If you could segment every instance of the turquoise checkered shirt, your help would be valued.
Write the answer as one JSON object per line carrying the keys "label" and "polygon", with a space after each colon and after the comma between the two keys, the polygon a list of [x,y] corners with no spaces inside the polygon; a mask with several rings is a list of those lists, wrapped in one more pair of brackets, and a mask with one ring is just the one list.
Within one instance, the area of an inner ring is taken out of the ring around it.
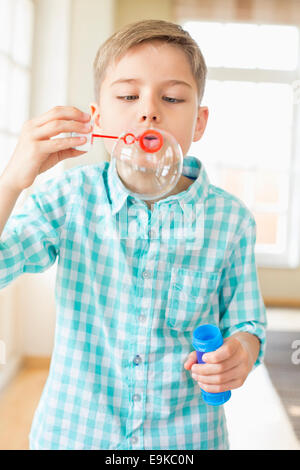
{"label": "turquoise checkered shirt", "polygon": [[205,169],[199,160],[193,157],[185,157],[183,174],[195,180],[187,190],[159,201],[151,212],[143,201],[128,193],[117,175],[114,161],[76,167],[65,172],[61,177],[49,179],[27,198],[21,210],[11,215],[1,236],[0,249],[0,288],[5,287],[23,273],[41,273],[57,261],[56,296],[56,325],[54,346],[48,378],[35,413],[29,438],[31,449],[225,449],[229,448],[224,406],[209,406],[202,400],[200,388],[183,365],[192,349],[192,332],[200,324],[211,323],[219,326],[225,338],[237,331],[246,331],[258,336],[262,344],[255,366],[261,362],[265,347],[266,316],[258,282],[254,253],[255,237],[255,222],[250,212],[237,198],[210,184]]}

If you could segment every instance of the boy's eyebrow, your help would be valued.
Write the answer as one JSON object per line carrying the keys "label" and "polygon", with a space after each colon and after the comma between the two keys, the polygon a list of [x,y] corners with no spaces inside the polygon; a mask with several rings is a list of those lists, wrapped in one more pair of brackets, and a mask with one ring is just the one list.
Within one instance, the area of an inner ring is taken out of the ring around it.
{"label": "boy's eyebrow", "polygon": [[[192,88],[192,86],[188,83],[184,81],[180,80],[172,79],[171,80],[167,80],[162,82],[162,84],[167,85],[167,84],[172,86],[173,85],[184,85],[190,88]],[[139,83],[143,82],[139,79],[129,78],[121,78],[111,83],[111,87],[116,84],[121,83]]]}

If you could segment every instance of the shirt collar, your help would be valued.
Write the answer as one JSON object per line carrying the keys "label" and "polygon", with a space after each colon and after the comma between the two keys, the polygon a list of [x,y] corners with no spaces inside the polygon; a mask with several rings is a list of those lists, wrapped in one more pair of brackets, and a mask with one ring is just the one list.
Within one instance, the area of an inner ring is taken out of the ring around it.
{"label": "shirt collar", "polygon": [[[186,156],[183,161],[183,167],[182,174],[187,177],[194,179],[194,182],[189,186],[187,190],[181,192],[181,193],[169,196],[157,202],[158,205],[166,204],[174,201],[178,203],[184,213],[187,204],[198,204],[203,203],[207,195],[209,186],[209,180],[206,172],[200,160],[192,156]],[[134,198],[136,197],[130,195],[118,176],[115,164],[115,159],[111,159],[110,162],[108,172],[108,183],[112,205],[112,214],[114,215],[121,209],[128,197]]]}
{"label": "shirt collar", "polygon": [[118,176],[115,165],[115,159],[111,158],[108,171],[108,184],[110,195],[112,206],[112,214],[115,215],[122,207],[129,196],[130,195],[126,189]]}

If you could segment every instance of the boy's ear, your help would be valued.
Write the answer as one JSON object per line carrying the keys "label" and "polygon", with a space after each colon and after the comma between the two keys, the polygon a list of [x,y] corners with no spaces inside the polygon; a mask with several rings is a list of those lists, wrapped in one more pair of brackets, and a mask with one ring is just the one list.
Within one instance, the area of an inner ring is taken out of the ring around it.
{"label": "boy's ear", "polygon": [[193,138],[193,142],[199,141],[204,133],[207,124],[209,113],[208,107],[204,107],[200,106],[198,108],[198,113],[197,118],[196,125]]}
{"label": "boy's ear", "polygon": [[94,103],[90,103],[90,112],[95,125],[99,128],[101,128],[100,121],[100,117],[98,104],[93,102]]}

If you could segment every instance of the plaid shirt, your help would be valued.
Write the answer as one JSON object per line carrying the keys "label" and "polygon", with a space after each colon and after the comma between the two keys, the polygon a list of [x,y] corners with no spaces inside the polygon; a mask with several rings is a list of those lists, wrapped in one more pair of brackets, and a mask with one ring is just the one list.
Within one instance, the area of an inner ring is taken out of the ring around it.
{"label": "plaid shirt", "polygon": [[35,413],[29,438],[31,449],[226,449],[229,445],[223,406],[209,406],[202,400],[200,388],[183,365],[192,349],[192,331],[202,323],[218,324],[225,338],[237,331],[246,331],[258,336],[262,344],[256,366],[264,355],[266,317],[257,277],[254,252],[255,238],[255,222],[247,208],[235,197],[209,183],[205,169],[195,157],[185,157],[183,174],[195,180],[187,190],[157,202],[151,212],[143,201],[128,194],[117,175],[114,162],[76,167],[67,171],[59,178],[50,179],[28,198],[20,211],[10,217],[1,236],[0,249],[0,289],[22,274],[43,272],[57,260],[56,300],[57,308],[54,348],[48,378]]}

